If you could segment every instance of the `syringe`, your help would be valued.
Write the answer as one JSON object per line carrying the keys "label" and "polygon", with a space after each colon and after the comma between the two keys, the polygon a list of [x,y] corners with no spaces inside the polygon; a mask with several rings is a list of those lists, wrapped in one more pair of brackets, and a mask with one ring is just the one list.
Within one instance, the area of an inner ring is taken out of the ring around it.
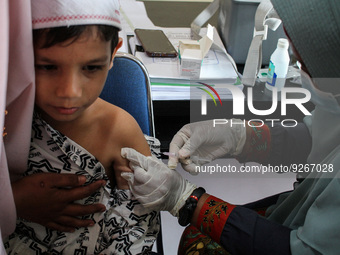
{"label": "syringe", "polygon": [[[212,161],[206,158],[202,158],[198,156],[194,155],[189,157],[186,159],[190,159],[193,163],[197,164],[197,163],[201,164],[205,164],[210,162]],[[176,157],[177,155],[177,153],[167,152],[161,152],[162,155],[169,157]]]}
{"label": "syringe", "polygon": [[165,152],[161,152],[162,155],[170,157],[170,156],[174,157],[177,156],[177,153]]}

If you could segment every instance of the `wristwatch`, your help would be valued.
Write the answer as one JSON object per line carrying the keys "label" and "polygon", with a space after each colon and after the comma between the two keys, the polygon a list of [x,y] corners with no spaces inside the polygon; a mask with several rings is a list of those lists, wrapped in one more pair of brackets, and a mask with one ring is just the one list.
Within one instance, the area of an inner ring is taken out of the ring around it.
{"label": "wristwatch", "polygon": [[178,221],[181,226],[187,226],[190,222],[193,214],[197,206],[197,204],[201,196],[206,192],[204,188],[200,187],[196,189],[195,189],[186,201],[184,206],[179,210],[179,214]]}

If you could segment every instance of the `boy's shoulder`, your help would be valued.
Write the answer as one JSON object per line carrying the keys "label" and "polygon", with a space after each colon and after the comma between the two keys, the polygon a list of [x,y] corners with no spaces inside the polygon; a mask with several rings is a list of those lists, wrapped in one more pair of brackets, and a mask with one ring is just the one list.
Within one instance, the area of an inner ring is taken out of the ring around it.
{"label": "boy's shoulder", "polygon": [[97,121],[99,121],[104,130],[111,133],[113,131],[118,132],[122,134],[131,134],[141,129],[135,119],[127,112],[123,109],[119,107],[105,101],[99,98],[98,105],[99,112]]}
{"label": "boy's shoulder", "polygon": [[[97,135],[102,144],[112,145],[111,150],[115,156],[120,155],[120,149],[123,147],[129,147],[137,149],[138,151],[147,153],[149,149],[148,145],[144,137],[143,133],[136,120],[127,112],[121,108],[111,104],[101,99],[100,100],[97,107],[100,111],[99,118],[96,119],[101,123],[99,129],[101,134]],[[117,147],[118,151],[112,150]]]}

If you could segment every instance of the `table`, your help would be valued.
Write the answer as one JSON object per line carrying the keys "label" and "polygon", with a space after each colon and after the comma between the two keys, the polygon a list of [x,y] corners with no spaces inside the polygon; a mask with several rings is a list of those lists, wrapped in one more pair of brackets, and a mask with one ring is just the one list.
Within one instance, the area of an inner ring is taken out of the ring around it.
{"label": "table", "polygon": [[[210,0],[143,0],[147,14],[150,19],[156,26],[167,27],[189,27],[193,19],[212,1]],[[161,151],[168,151],[169,144],[173,136],[182,126],[192,121],[190,110],[200,107],[200,100],[189,100],[160,101],[154,100],[153,103],[154,117],[156,136],[161,142]],[[254,106],[258,109],[268,109],[271,105],[271,97],[266,91],[264,87],[264,83],[257,83],[254,89]],[[252,119],[261,117],[259,116],[254,116],[248,110],[244,116],[234,116],[230,113],[225,113],[224,118],[230,118],[234,117],[244,119]],[[300,112],[294,109],[289,111],[289,115],[296,116],[295,118],[300,121],[304,117]],[[280,118],[280,108],[267,118]],[[222,103],[228,107],[232,107],[232,100],[228,100]],[[212,25],[217,24],[217,16],[212,17]],[[243,65],[238,65],[238,69],[241,73],[243,70]],[[308,109],[312,109],[313,107],[312,103],[308,103]],[[289,86],[295,86],[292,84],[286,84]],[[243,92],[246,94],[246,87]]]}

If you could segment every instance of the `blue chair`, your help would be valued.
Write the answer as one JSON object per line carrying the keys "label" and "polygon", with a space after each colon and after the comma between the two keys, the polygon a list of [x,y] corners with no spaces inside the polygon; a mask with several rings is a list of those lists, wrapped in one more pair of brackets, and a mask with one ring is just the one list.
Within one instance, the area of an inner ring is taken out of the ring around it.
{"label": "blue chair", "polygon": [[144,64],[137,58],[130,54],[117,52],[113,62],[113,67],[109,72],[104,88],[100,95],[101,98],[127,111],[134,117],[141,128],[144,134],[151,136],[155,136],[152,101],[149,76]]}

